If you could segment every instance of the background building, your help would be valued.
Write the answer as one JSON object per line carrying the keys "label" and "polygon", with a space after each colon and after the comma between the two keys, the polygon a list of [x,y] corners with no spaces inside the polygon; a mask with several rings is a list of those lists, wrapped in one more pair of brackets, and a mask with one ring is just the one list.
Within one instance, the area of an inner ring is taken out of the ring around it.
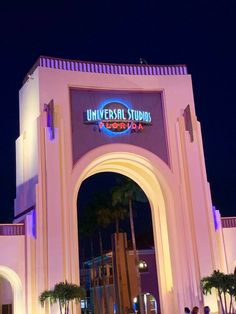
{"label": "background building", "polygon": [[[117,303],[119,299],[117,292],[121,296],[123,313],[128,311],[124,309],[130,308],[129,299],[129,290],[128,285],[130,285],[130,290],[132,303],[132,307],[138,311],[139,307],[138,300],[139,295],[135,265],[135,261],[133,251],[129,250],[125,247],[120,246],[118,252],[119,256],[114,256],[113,252],[106,253],[104,257],[104,262],[102,267],[101,255],[93,260],[86,261],[82,270],[81,271],[81,284],[87,288],[89,297],[86,308],[89,312],[93,312],[94,307],[97,303],[98,313],[104,313],[103,305],[104,303],[102,299],[107,298],[110,313],[117,312]],[[155,255],[154,249],[146,249],[144,250],[138,250],[140,278],[145,314],[156,314],[160,312],[157,277]],[[121,276],[117,275],[119,271],[115,259],[119,259]],[[127,254],[127,268],[126,270],[125,258],[125,254]],[[124,234],[120,234],[120,237],[127,237]],[[104,278],[102,275],[102,268],[103,270]],[[128,279],[130,283],[126,283]],[[127,275],[126,271],[128,271],[128,277]]]}

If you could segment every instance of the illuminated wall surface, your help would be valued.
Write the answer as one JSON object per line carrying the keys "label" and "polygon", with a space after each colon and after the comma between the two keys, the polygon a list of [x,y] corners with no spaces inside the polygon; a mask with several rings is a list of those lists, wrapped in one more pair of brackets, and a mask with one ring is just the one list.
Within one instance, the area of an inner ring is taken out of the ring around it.
{"label": "illuminated wall surface", "polygon": [[[78,192],[83,180],[99,172],[115,172],[129,177],[141,187],[147,196],[151,208],[161,313],[182,313],[184,307],[210,305],[212,313],[218,313],[217,299],[215,295],[203,297],[200,287],[200,279],[204,276],[210,275],[215,268],[229,273],[235,265],[236,257],[234,242],[236,234],[236,225],[235,218],[228,218],[227,222],[222,222],[219,212],[215,211],[213,216],[210,190],[206,175],[200,124],[195,114],[191,77],[187,72],[186,66],[125,65],[103,64],[40,57],[25,80],[19,94],[20,120],[20,133],[16,143],[16,191],[14,224],[0,226],[0,251],[5,253],[0,255],[0,285],[8,287],[4,295],[0,289],[1,302],[11,302],[15,314],[45,314],[49,311],[39,305],[38,296],[43,290],[52,288],[54,284],[63,280],[79,283],[78,233],[77,222],[77,200]],[[80,313],[80,305],[74,305],[72,313]],[[58,307],[52,306],[50,313],[58,313]]]}

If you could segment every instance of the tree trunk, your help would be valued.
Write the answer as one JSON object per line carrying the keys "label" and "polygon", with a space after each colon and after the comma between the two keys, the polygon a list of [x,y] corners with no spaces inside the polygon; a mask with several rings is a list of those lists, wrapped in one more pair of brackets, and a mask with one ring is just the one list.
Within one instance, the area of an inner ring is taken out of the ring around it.
{"label": "tree trunk", "polygon": [[229,314],[231,314],[232,310],[232,305],[233,297],[234,296],[230,295],[230,301],[229,310]]}
{"label": "tree trunk", "polygon": [[[86,287],[85,270],[84,261],[82,264],[82,268],[83,278],[79,277],[81,278],[80,282],[80,286],[81,285],[85,287]],[[85,261],[85,250],[83,249],[81,254],[82,256],[82,260]],[[87,310],[85,306],[85,310],[84,314],[88,313],[87,312]],[[87,293],[86,296],[87,298]]]}
{"label": "tree trunk", "polygon": [[106,286],[104,272],[104,256],[103,252],[102,237],[100,229],[99,231],[99,242],[101,258],[101,273],[103,289],[104,299],[104,312],[105,314],[109,314],[108,308],[107,295],[106,290]]}
{"label": "tree trunk", "polygon": [[225,311],[224,307],[221,293],[219,289],[218,290],[218,294],[220,301],[222,312],[222,314],[226,314]]}
{"label": "tree trunk", "polygon": [[123,291],[122,282],[121,271],[120,254],[120,244],[119,227],[119,219],[116,218],[116,241],[117,253],[116,251],[117,257],[117,261],[118,275],[117,280],[118,278],[118,286],[119,300],[120,314],[124,313],[124,304]]}
{"label": "tree trunk", "polygon": [[129,310],[133,309],[133,304],[132,300],[131,291],[130,278],[128,264],[128,256],[127,256],[129,252],[129,250],[127,246],[127,242],[125,247],[125,245],[124,244],[125,250],[125,265],[126,275],[128,290],[129,301],[129,305],[130,309]]}
{"label": "tree trunk", "polygon": [[60,300],[59,303],[60,314],[62,314],[62,306]]}
{"label": "tree trunk", "polygon": [[94,314],[97,314],[98,307],[97,304],[97,295],[95,279],[95,263],[94,258],[93,241],[91,236],[90,239],[90,246],[92,262],[92,269],[93,279],[92,284],[93,298]]}
{"label": "tree trunk", "polygon": [[136,270],[137,280],[138,292],[139,296],[140,314],[144,314],[144,310],[142,298],[141,288],[141,284],[140,275],[138,267],[138,261],[139,263],[138,256],[136,246],[135,234],[133,216],[132,200],[129,196],[128,205],[129,203],[129,211],[130,221],[131,233],[133,249],[135,261]]}
{"label": "tree trunk", "polygon": [[120,241],[119,232],[117,232],[116,235],[116,253],[117,259],[118,277],[117,275],[118,283],[118,294],[119,302],[119,314],[123,314],[124,312],[124,308],[123,291],[122,282],[121,273],[120,256]]}
{"label": "tree trunk", "polygon": [[225,308],[225,312],[228,314],[227,303],[226,297],[226,293],[224,291],[224,300]]}
{"label": "tree trunk", "polygon": [[116,233],[118,236],[119,230],[119,219],[116,218],[115,223],[116,229]]}

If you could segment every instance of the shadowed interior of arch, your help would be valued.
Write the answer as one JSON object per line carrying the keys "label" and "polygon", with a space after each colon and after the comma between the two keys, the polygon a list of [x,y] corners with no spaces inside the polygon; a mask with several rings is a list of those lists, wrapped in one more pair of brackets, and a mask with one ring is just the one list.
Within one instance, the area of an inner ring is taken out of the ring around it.
{"label": "shadowed interior of arch", "polygon": [[[156,267],[158,276],[158,288],[160,297],[159,300],[161,310],[168,309],[170,304],[167,299],[170,294],[173,290],[173,272],[171,262],[171,255],[169,239],[171,230],[169,230],[167,222],[170,217],[171,211],[174,205],[173,191],[174,189],[172,175],[167,165],[161,160],[149,152],[138,147],[123,145],[119,145],[119,151],[116,144],[111,144],[100,147],[90,152],[84,156],[80,163],[74,168],[73,177],[74,192],[73,193],[73,219],[72,224],[77,228],[73,228],[73,235],[78,236],[77,218],[78,214],[77,206],[78,194],[84,180],[96,174],[104,172],[115,172],[130,178],[140,186],[148,198],[151,210],[153,229],[153,235],[155,246],[158,250],[155,254]],[[79,272],[81,277],[82,271]],[[89,247],[89,240],[87,244]]]}
{"label": "shadowed interior of arch", "polygon": [[23,314],[23,305],[22,303],[23,299],[22,295],[23,295],[22,285],[21,281],[19,277],[16,273],[15,271],[8,267],[0,265],[0,281],[2,285],[1,288],[7,289],[4,292],[4,298],[0,298],[5,302],[6,301],[11,301],[11,303],[6,303],[8,304],[12,304],[13,312],[19,314]]}
{"label": "shadowed interior of arch", "polygon": [[[128,280],[124,280],[125,284],[132,287],[138,284],[135,271],[131,230],[128,203],[123,201],[122,208],[118,210],[119,222],[119,232],[124,235],[125,243],[128,261],[124,260],[121,251],[121,259],[117,266],[113,257],[116,253],[114,245],[114,236],[116,229],[116,220],[112,217],[104,217],[117,210],[112,203],[112,192],[128,178],[115,172],[102,172],[91,176],[84,180],[80,188],[77,201],[78,213],[78,225],[79,247],[81,275],[81,284],[87,288],[88,299],[85,307],[91,308],[94,303],[94,297],[101,298],[103,282],[104,279],[109,301],[110,306],[116,306],[117,300],[117,293],[113,293],[109,291],[109,286],[116,284],[114,267],[121,267],[120,271],[123,276],[127,275],[126,271],[122,271],[122,267],[128,269]],[[148,200],[141,188],[132,180],[128,179],[137,194],[133,196],[132,204],[133,210],[133,218],[137,251],[138,252],[140,284],[142,291],[151,291],[157,301],[154,309],[154,304],[152,301],[148,306],[153,306],[152,313],[160,313],[159,298],[157,275],[155,256],[155,246],[153,236],[152,218],[150,205]],[[86,219],[89,215],[92,206],[95,206],[94,211],[102,209],[101,213],[105,221],[104,226],[100,221],[100,225],[92,229],[92,220],[89,227],[85,225],[90,223]],[[101,257],[102,253],[99,246],[99,229],[101,230],[103,251],[104,255],[103,262]],[[138,287],[132,289],[132,301],[138,290]],[[119,291],[119,298],[122,299],[122,291]],[[124,294],[130,288],[126,287],[123,292]],[[93,246],[91,253],[91,246],[89,243],[89,238]],[[106,198],[105,203],[101,196]],[[101,273],[104,268],[105,275]],[[93,283],[95,275],[96,283]],[[98,290],[94,295],[94,289]],[[131,305],[135,308],[135,302]],[[95,302],[102,302],[100,300]]]}

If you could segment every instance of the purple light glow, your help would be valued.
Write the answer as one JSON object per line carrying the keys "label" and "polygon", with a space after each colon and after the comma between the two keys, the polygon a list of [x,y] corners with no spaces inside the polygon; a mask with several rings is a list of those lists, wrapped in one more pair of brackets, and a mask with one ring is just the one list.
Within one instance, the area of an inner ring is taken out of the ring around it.
{"label": "purple light glow", "polygon": [[212,206],[212,210],[214,222],[214,226],[216,231],[220,229],[220,226],[217,218],[217,214],[215,206]]}

